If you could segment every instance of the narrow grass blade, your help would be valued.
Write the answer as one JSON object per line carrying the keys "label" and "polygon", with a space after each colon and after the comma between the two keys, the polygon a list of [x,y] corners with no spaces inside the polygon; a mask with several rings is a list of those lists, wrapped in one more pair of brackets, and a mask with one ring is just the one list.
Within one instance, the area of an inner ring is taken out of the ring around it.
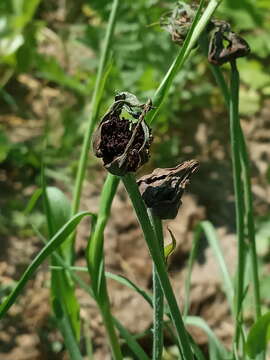
{"label": "narrow grass blade", "polygon": [[[138,357],[140,359],[149,360],[147,356],[142,348],[136,340],[128,331],[117,319],[113,317],[113,321],[118,330],[125,341],[126,340],[127,344]],[[74,281],[92,297],[94,297],[93,291],[91,287],[87,284],[78,276],[73,271],[85,271],[86,268],[69,267],[57,254],[53,254],[56,258],[59,263],[61,263],[61,268],[63,268],[70,273],[70,275]],[[133,289],[134,287],[130,286],[130,281],[118,275],[113,274],[109,273],[106,273],[106,276],[120,282],[120,283],[132,288]],[[151,298],[148,294],[150,301],[151,303]]]}
{"label": "narrow grass blade", "polygon": [[194,263],[197,256],[198,247],[200,238],[201,231],[201,227],[196,227],[193,238],[192,247],[191,251],[190,252],[188,263],[187,273],[185,281],[185,291],[184,306],[183,315],[185,318],[188,314],[189,308],[190,294],[191,280],[191,276],[193,268]]}
{"label": "narrow grass blade", "polygon": [[234,290],[233,285],[228,269],[227,265],[224,258],[222,250],[220,246],[219,242],[215,229],[211,223],[211,222],[207,221],[203,221],[198,225],[205,234],[208,242],[212,249],[215,256],[217,260],[217,263],[220,269],[220,274],[221,272],[224,288],[224,289],[227,299],[227,300],[233,312],[233,304]]}
{"label": "narrow grass blade", "polygon": [[[244,137],[240,122],[238,117],[238,136],[240,157],[241,165],[243,173],[243,186],[245,202],[245,217],[247,221],[247,230],[250,248],[250,253],[252,265],[252,274],[254,286],[253,287],[255,307],[255,315],[258,320],[261,314],[261,308],[259,279],[258,270],[257,255],[255,237],[254,215],[253,211],[252,198],[252,192],[250,178],[249,159]],[[236,99],[238,99],[239,85],[239,78],[237,70],[233,75],[232,73],[233,81],[237,86],[232,87],[233,92],[231,94],[220,69],[218,66],[210,66],[212,72],[214,76],[224,98],[225,104],[229,111],[231,104],[230,98],[235,96],[236,93]]]}
{"label": "narrow grass blade", "polygon": [[[51,270],[51,286],[50,291],[52,307],[56,316],[59,321],[57,323],[62,323],[60,330],[62,331],[64,325],[71,328],[76,339],[79,341],[80,337],[80,307],[75,294],[75,288],[72,280],[69,276],[69,274],[64,271],[60,271],[62,272]],[[62,191],[55,187],[45,187],[45,181],[43,178],[43,187],[44,205],[50,236],[51,237],[70,219],[71,213],[71,206],[66,196]],[[68,237],[60,246],[56,251],[68,264],[72,264],[74,256],[73,245],[70,237]],[[51,263],[53,265],[58,265],[57,261],[52,256]],[[61,317],[58,316],[57,312],[61,307]],[[70,331],[68,329],[63,333],[63,336]],[[68,346],[65,339],[66,346]]]}
{"label": "narrow grass blade", "polygon": [[70,326],[70,322],[68,317],[66,315],[62,314],[62,316],[58,317],[57,318],[57,324],[59,327],[64,339],[65,345],[68,351],[71,360],[83,360],[83,358],[81,354],[79,349],[78,344],[75,338],[72,327]]}
{"label": "narrow grass blade", "polygon": [[0,307],[0,318],[2,318],[15,301],[22,291],[24,287],[30,278],[41,263],[57,249],[76,228],[80,221],[86,216],[90,216],[92,214],[88,212],[80,212],[72,217],[49,241],[46,245],[38,254],[27,268],[15,287],[9,296],[3,302]]}
{"label": "narrow grass blade", "polygon": [[[163,321],[164,315],[164,297],[162,287],[159,278],[157,270],[154,261],[153,264],[153,277],[152,275],[153,281],[153,348],[152,355],[153,359],[160,360],[162,359],[163,348],[164,344],[164,337],[163,333],[164,327]],[[164,240],[163,235],[162,220],[153,214],[152,211],[148,210],[148,214],[154,231],[156,235],[156,239],[158,243],[160,252],[165,262],[166,260],[164,253]],[[170,232],[172,236],[174,235]]]}
{"label": "narrow grass blade", "polygon": [[110,278],[120,283],[121,284],[126,286],[131,289],[135,291],[145,299],[149,304],[152,308],[152,296],[148,293],[139,287],[131,281],[125,277],[121,275],[114,274],[109,272],[107,272],[105,273],[106,277]]}
{"label": "narrow grass blade", "polygon": [[130,349],[131,349],[138,360],[149,360],[149,358],[142,348],[134,338],[119,321],[115,318],[114,317],[114,322],[119,332],[123,339],[125,339]]}
{"label": "narrow grass blade", "polygon": [[79,163],[77,172],[73,197],[72,208],[72,214],[76,213],[79,208],[81,194],[83,181],[84,180],[91,138],[97,121],[98,113],[106,78],[108,74],[109,67],[106,69],[108,65],[110,57],[110,52],[115,25],[116,21],[116,17],[119,5],[119,0],[114,0],[113,2],[104,42],[101,53],[97,76],[91,103],[91,110],[83,142]]}
{"label": "narrow grass blade", "polygon": [[42,194],[42,189],[40,188],[38,189],[36,189],[28,202],[28,203],[24,211],[25,216],[26,215],[30,214],[34,207],[35,207],[36,203]]}
{"label": "narrow grass blade", "polygon": [[216,357],[211,359],[212,360],[223,360],[230,359],[230,355],[213,332],[208,325],[202,318],[194,316],[187,316],[185,319],[185,324],[195,326],[200,328],[207,334],[209,341],[210,342],[211,342],[214,347],[216,351]]}
{"label": "narrow grass blade", "polygon": [[198,40],[208,22],[218,6],[222,0],[211,0],[205,10],[201,17],[201,12],[206,1],[202,0],[196,13],[195,17],[185,40],[183,45],[180,50],[176,58],[173,63],[170,67],[167,73],[160,84],[152,100],[154,105],[155,109],[146,116],[146,121],[151,124],[155,119],[159,111],[161,106],[165,99],[168,94],[169,90],[176,75],[184,64],[188,57],[192,49]]}

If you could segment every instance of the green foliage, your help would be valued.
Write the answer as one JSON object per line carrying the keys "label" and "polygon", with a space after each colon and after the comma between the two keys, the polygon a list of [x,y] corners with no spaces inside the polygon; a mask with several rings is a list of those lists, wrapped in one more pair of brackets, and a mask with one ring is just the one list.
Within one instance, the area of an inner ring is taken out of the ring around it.
{"label": "green foliage", "polygon": [[261,353],[266,350],[268,342],[270,341],[270,312],[268,312],[257,320],[255,324],[252,326],[250,330],[247,338],[246,349],[248,354],[251,359],[253,359]]}
{"label": "green foliage", "polygon": [[46,246],[37,254],[35,258],[27,268],[20,279],[15,287],[9,295],[3,302],[0,307],[0,317],[1,319],[16,300],[21,293],[26,284],[36,270],[40,264],[58,248],[76,228],[79,222],[86,216],[92,215],[88,212],[81,212],[72,217],[48,242]]}
{"label": "green foliage", "polygon": [[[170,41],[169,35],[161,30],[158,23],[160,16],[175,4],[169,1],[151,0],[125,1],[121,3],[114,36],[99,78],[97,74],[107,23],[111,10],[112,0],[93,0],[67,1],[63,19],[57,18],[58,2],[34,0],[1,0],[0,5],[0,95],[2,100],[0,138],[0,162],[23,172],[29,168],[39,169],[44,132],[48,141],[46,160],[49,164],[49,173],[53,179],[64,180],[72,187],[71,177],[77,167],[82,136],[85,132],[85,119],[93,115],[93,126],[118,90],[132,91],[141,99],[152,98],[156,101],[155,92],[173,60],[179,53],[179,48]],[[48,256],[52,256],[52,272],[51,295],[53,310],[72,359],[81,359],[78,343],[80,332],[79,307],[74,291],[73,275],[64,266],[71,268],[74,256],[73,245],[70,236],[83,216],[94,214],[82,213],[72,216],[79,204],[72,209],[64,193],[57,188],[44,186],[43,191],[36,191],[25,213],[29,214],[42,192],[45,197],[45,206],[50,240],[29,266],[14,289],[0,307],[0,318],[14,302],[35,270]],[[175,160],[183,156],[179,126],[203,108],[212,109],[214,104],[220,113],[225,112],[204,57],[197,51],[192,51],[192,56],[178,74],[179,67],[171,74],[174,82],[163,88],[166,99],[154,123],[156,141],[153,162],[160,166],[172,166]],[[234,30],[244,34],[252,49],[250,58],[238,60],[242,83],[240,90],[240,114],[248,118],[258,113],[264,100],[270,93],[270,70],[265,64],[269,63],[270,5],[268,0],[224,0],[216,15],[230,21]],[[88,291],[98,300],[105,320],[110,318],[109,310],[103,305],[109,300],[105,288],[105,275],[135,290],[152,306],[152,296],[126,278],[110,273],[104,274],[103,233],[118,180],[109,178],[110,187],[103,189],[101,209],[89,235],[88,267],[93,287]],[[5,122],[5,116],[12,113],[24,121],[37,117],[33,103],[38,94],[31,91],[31,79],[37,81],[39,89],[56,90],[58,95],[42,100],[46,110],[40,115],[45,131],[30,141],[12,142],[9,127]],[[205,234],[219,265],[226,295],[231,308],[234,291],[214,227],[206,221],[198,225],[189,264],[186,291],[186,315],[188,311],[190,278],[201,233]],[[269,336],[269,312],[254,324],[248,336],[246,349],[251,359],[264,350]],[[200,327],[208,334],[210,347],[210,359],[226,359],[229,355],[209,328],[201,319],[187,316],[184,323]],[[269,256],[269,217],[259,221],[256,237],[262,261]],[[147,359],[147,355],[122,325],[114,318],[114,323],[139,359]],[[29,220],[15,208],[11,219],[22,226]],[[172,243],[165,248],[166,258],[175,247],[175,241],[172,234]],[[263,295],[267,296],[268,280],[262,278]],[[51,139],[57,131],[62,134],[53,146]],[[181,67],[187,54],[183,51],[178,57]],[[29,84],[22,86],[21,75],[27,75]],[[99,85],[90,109],[90,100],[95,91],[95,82]],[[197,352],[195,344],[190,340],[191,349]],[[6,295],[9,289],[1,288],[1,294]],[[84,154],[88,158],[89,140]],[[55,105],[57,98],[65,99]],[[230,69],[224,66],[225,75]],[[107,330],[113,323],[107,322]],[[35,175],[30,180],[37,182]],[[155,106],[160,106],[159,98]],[[166,315],[170,315],[165,306]]]}

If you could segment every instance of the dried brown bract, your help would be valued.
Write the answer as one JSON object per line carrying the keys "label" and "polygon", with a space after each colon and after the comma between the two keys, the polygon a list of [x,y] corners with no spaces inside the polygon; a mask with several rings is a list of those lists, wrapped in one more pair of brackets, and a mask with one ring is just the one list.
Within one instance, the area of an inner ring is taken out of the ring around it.
{"label": "dried brown bract", "polygon": [[247,42],[240,36],[231,30],[230,24],[224,21],[216,20],[212,20],[210,23],[211,28],[210,37],[208,56],[208,61],[215,65],[222,65],[227,62],[235,61],[237,58],[247,56],[250,52],[250,48]]}
{"label": "dried brown bract", "polygon": [[181,202],[181,198],[185,188],[189,182],[191,175],[198,169],[198,163],[195,159],[194,160],[186,161],[173,168],[157,168],[150,174],[143,177],[137,181],[139,189],[147,207],[151,209],[155,215],[162,219],[174,219],[178,212]]}
{"label": "dried brown bract", "polygon": [[167,30],[171,35],[173,43],[174,42],[181,46],[182,46],[191,25],[195,15],[196,11],[196,7],[190,5],[183,2],[178,2],[176,8],[172,11],[166,14],[161,18],[160,22],[160,26]]}
{"label": "dried brown bract", "polygon": [[[93,137],[93,149],[96,156],[102,158],[105,166],[108,171],[115,175],[122,176],[129,172],[135,172],[141,166],[149,160],[149,148],[152,141],[151,131],[144,120],[146,113],[151,110],[151,102],[149,101],[145,104],[141,105],[133,94],[125,93],[120,93],[115,97],[115,101],[102,119]],[[122,110],[126,110],[136,121],[134,122],[121,116]]]}

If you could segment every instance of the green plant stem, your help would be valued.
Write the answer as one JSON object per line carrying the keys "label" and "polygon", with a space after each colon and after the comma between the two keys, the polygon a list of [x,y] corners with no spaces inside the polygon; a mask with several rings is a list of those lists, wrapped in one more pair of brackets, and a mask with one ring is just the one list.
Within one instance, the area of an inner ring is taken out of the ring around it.
{"label": "green plant stem", "polygon": [[[163,332],[164,302],[164,297],[161,285],[159,279],[157,270],[155,265],[153,261],[153,352],[152,356],[153,360],[161,360],[162,358],[163,347],[164,339]],[[162,223],[161,219],[157,217],[150,211],[148,211],[149,216],[151,223],[156,235],[156,239],[158,243],[160,252],[164,259],[164,243],[163,234]]]}
{"label": "green plant stem", "polygon": [[145,239],[149,249],[152,259],[154,262],[162,288],[165,297],[166,297],[172,320],[176,329],[178,342],[181,350],[182,360],[193,360],[193,355],[190,346],[187,333],[180,313],[174,293],[169,280],[164,259],[160,251],[160,247],[157,241],[155,233],[151,225],[144,202],[139,192],[134,176],[131,174],[126,174],[122,179],[134,207],[139,222],[143,231]]}
{"label": "green plant stem", "polygon": [[77,172],[73,197],[72,210],[72,216],[78,211],[79,207],[81,194],[82,190],[83,180],[84,180],[87,162],[91,139],[97,120],[103,88],[104,88],[104,74],[106,66],[108,62],[110,49],[114,30],[116,21],[116,16],[119,5],[119,0],[114,0],[111,11],[103,47],[102,48],[98,70],[91,103],[91,110],[83,142],[79,163]]}
{"label": "green plant stem", "polygon": [[93,293],[100,310],[106,330],[109,340],[113,356],[115,360],[119,360],[122,359],[121,351],[114,327],[112,315],[110,311],[110,305],[105,276],[103,254],[103,235],[106,223],[110,214],[111,205],[118,185],[119,179],[110,174],[106,180],[102,190],[100,201],[100,209],[98,215],[97,221],[89,239],[87,249],[87,264],[90,277],[91,276]]}
{"label": "green plant stem", "polygon": [[[261,302],[259,282],[258,267],[255,234],[254,216],[253,207],[252,190],[251,188],[249,159],[245,140],[239,119],[238,117],[238,122],[239,126],[238,130],[239,142],[239,150],[241,163],[243,187],[245,202],[245,215],[247,223],[247,234],[250,247],[250,251],[252,267],[252,272],[253,288],[255,308],[255,316],[257,320],[261,315]],[[229,90],[223,75],[219,67],[210,65],[210,68],[212,72],[224,98],[225,104],[229,110],[230,107],[230,97],[234,96]],[[205,34],[203,34],[200,44],[204,53],[206,54],[208,46]],[[232,73],[232,78],[235,76],[234,82],[238,82],[233,91],[239,91],[239,76],[237,72]]]}
{"label": "green plant stem", "polygon": [[245,213],[246,217],[247,227],[248,240],[250,248],[251,263],[252,263],[251,269],[252,273],[253,289],[255,309],[255,318],[258,320],[261,315],[261,304],[260,287],[258,271],[258,265],[256,245],[255,232],[254,216],[253,205],[253,200],[252,196],[250,168],[247,150],[245,141],[241,127],[240,122],[239,123],[240,150],[241,161],[242,165],[242,176],[244,189],[245,207]]}
{"label": "green plant stem", "polygon": [[242,305],[244,297],[244,275],[245,267],[246,249],[244,229],[245,226],[244,221],[244,205],[243,186],[241,178],[241,162],[239,148],[239,117],[238,106],[239,98],[238,100],[239,92],[239,74],[234,60],[231,64],[232,71],[231,80],[231,90],[230,105],[229,109],[230,113],[230,132],[232,156],[233,174],[235,199],[236,219],[236,223],[238,242],[238,258],[237,275],[236,298],[236,333],[235,337],[237,346],[238,346],[242,320]]}
{"label": "green plant stem", "polygon": [[205,1],[201,0],[200,4],[191,27],[187,35],[183,45],[180,50],[176,58],[170,67],[159,86],[152,100],[155,109],[147,114],[146,120],[149,124],[153,122],[156,117],[157,116],[161,106],[168,94],[170,88],[175,77],[182,67],[187,59],[203,31],[208,22],[216,9],[223,0],[211,0],[203,13],[201,17],[200,17]]}

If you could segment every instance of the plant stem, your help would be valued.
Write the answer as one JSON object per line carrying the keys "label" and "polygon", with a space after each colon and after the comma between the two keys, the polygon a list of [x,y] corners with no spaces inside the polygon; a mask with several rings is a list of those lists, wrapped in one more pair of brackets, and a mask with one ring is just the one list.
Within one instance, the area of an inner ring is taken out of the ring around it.
{"label": "plant stem", "polygon": [[242,176],[244,188],[245,210],[247,225],[247,230],[248,240],[250,248],[250,253],[252,266],[251,266],[253,285],[254,298],[255,310],[255,318],[258,319],[261,315],[260,286],[259,282],[258,267],[257,255],[255,233],[254,214],[253,207],[253,202],[251,186],[251,182],[250,169],[248,155],[245,141],[241,127],[240,122],[239,123],[240,151],[243,175]]}
{"label": "plant stem", "polygon": [[[239,140],[239,150],[241,163],[243,187],[245,202],[245,215],[247,223],[247,233],[250,249],[252,268],[253,291],[254,295],[255,311],[255,318],[258,319],[261,315],[261,302],[259,282],[258,267],[256,245],[255,233],[254,216],[251,183],[250,169],[248,153],[241,125],[238,117],[238,121],[239,126],[238,130]],[[236,95],[232,93],[230,94],[228,87],[221,71],[217,66],[210,65],[210,68],[222,93],[226,105],[229,110],[230,106],[230,98]],[[236,68],[236,72],[232,70],[232,81],[237,83],[233,90],[238,92],[236,96],[238,99],[239,87],[239,75]],[[207,39],[203,35],[201,45],[205,54],[208,48]]]}
{"label": "plant stem", "polygon": [[92,232],[88,242],[86,258],[87,256],[87,264],[90,277],[91,276],[93,293],[100,310],[109,340],[114,359],[118,360],[122,359],[121,349],[115,332],[112,315],[110,311],[110,305],[105,276],[103,253],[103,235],[106,223],[110,214],[111,205],[119,182],[119,178],[109,175],[106,180],[103,187],[100,200],[100,209],[98,215],[97,222]]}
{"label": "plant stem", "polygon": [[244,220],[244,205],[243,186],[241,178],[241,164],[239,148],[239,119],[238,106],[239,98],[238,100],[239,92],[239,74],[237,70],[235,61],[231,61],[231,66],[232,71],[231,80],[231,94],[229,106],[230,116],[230,132],[232,156],[233,174],[235,199],[236,223],[238,242],[238,258],[237,275],[236,298],[236,344],[238,346],[241,329],[242,315],[242,306],[244,295],[244,275],[245,267],[246,249],[244,229],[245,225]]}
{"label": "plant stem", "polygon": [[96,122],[99,110],[101,98],[104,86],[104,74],[106,66],[108,61],[112,38],[115,26],[116,20],[116,16],[119,4],[119,0],[114,0],[111,11],[103,47],[102,48],[98,70],[91,103],[91,107],[92,107],[88,121],[87,129],[86,129],[84,138],[77,172],[73,197],[72,210],[72,216],[77,212],[79,208],[83,182],[85,175],[86,168],[91,139]]}
{"label": "plant stem", "polygon": [[183,45],[180,50],[176,58],[170,67],[159,86],[152,100],[154,105],[155,109],[147,114],[146,119],[149,124],[153,122],[157,115],[163,102],[168,94],[170,88],[175,77],[182,67],[187,59],[191,51],[194,47],[204,29],[214,12],[221,2],[223,0],[211,0],[203,13],[201,17],[200,17],[205,1],[206,0],[201,0],[193,22],[187,35]]}
{"label": "plant stem", "polygon": [[[155,265],[153,261],[153,349],[152,360],[161,360],[163,351],[163,341],[164,343],[163,334],[163,328],[164,306],[164,297],[161,285],[159,279],[157,270]],[[151,223],[156,235],[156,239],[158,243],[160,252],[164,259],[164,243],[163,234],[162,223],[161,219],[156,216],[149,210],[148,212]]]}
{"label": "plant stem", "polygon": [[161,254],[159,245],[156,238],[156,235],[151,225],[147,212],[147,210],[139,192],[134,176],[131,174],[126,174],[122,179],[134,207],[139,222],[143,231],[145,239],[149,249],[152,259],[154,262],[164,294],[167,300],[172,320],[176,329],[178,342],[181,349],[182,360],[193,360],[193,355],[190,346],[187,333],[180,313],[174,293],[169,280],[164,259],[164,258]]}

